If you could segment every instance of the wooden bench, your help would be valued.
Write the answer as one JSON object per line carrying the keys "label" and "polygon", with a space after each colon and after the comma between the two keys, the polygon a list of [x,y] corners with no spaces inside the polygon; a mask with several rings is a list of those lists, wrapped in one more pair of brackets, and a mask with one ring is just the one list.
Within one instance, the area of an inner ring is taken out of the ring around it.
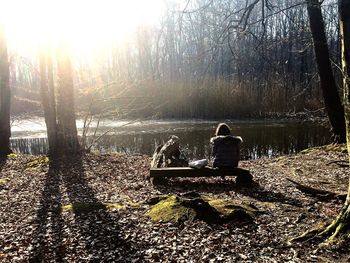
{"label": "wooden bench", "polygon": [[206,166],[206,167],[199,169],[192,168],[188,167],[176,167],[154,168],[150,168],[150,176],[151,180],[154,179],[164,179],[178,177],[199,177],[232,176],[236,176],[240,183],[252,183],[252,176],[249,170],[244,169],[240,168],[213,168]]}

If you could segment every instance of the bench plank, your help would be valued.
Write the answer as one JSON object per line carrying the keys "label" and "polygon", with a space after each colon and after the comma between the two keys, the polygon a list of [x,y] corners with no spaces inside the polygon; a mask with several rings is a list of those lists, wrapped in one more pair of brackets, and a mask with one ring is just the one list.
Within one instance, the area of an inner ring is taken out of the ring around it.
{"label": "bench plank", "polygon": [[216,168],[206,167],[199,169],[188,167],[167,167],[163,168],[150,168],[150,178],[160,178],[183,177],[202,177],[225,176],[229,176],[250,175],[250,171],[240,168],[230,168],[220,169]]}

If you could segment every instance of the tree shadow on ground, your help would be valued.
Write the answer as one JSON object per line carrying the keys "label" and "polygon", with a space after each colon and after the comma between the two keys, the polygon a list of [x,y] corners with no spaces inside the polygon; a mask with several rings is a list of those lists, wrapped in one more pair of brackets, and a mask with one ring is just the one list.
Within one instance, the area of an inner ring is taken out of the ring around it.
{"label": "tree shadow on ground", "polygon": [[336,252],[341,255],[346,255],[346,259],[341,260],[339,259],[338,258],[338,262],[348,262],[350,261],[350,257],[349,252],[350,254],[350,238],[348,237],[349,238],[345,238],[341,243],[336,246],[333,252]]}
{"label": "tree shadow on ground", "polygon": [[[121,237],[121,233],[118,214],[109,212],[103,203],[98,200],[93,190],[89,185],[85,176],[84,170],[81,157],[75,157],[68,160],[56,160],[51,162],[41,198],[36,220],[36,227],[32,244],[33,250],[30,256],[30,262],[36,262],[51,261],[60,262],[67,261],[63,258],[68,254],[74,257],[76,261],[103,262],[126,262],[131,261],[130,257],[136,250],[136,244],[126,240]],[[62,189],[65,188],[72,209],[64,213],[74,213],[74,219],[65,222],[62,216]],[[81,204],[87,205],[90,209],[81,210]],[[67,247],[66,240],[71,239],[70,247]],[[69,230],[69,234],[65,233]]]}
{"label": "tree shadow on ground", "polygon": [[196,192],[209,193],[217,194],[230,191],[236,186],[235,182],[231,180],[224,180],[218,179],[214,181],[209,182],[205,180],[197,179],[179,179],[181,180],[175,179],[171,179],[162,184],[154,184],[154,187],[161,192],[168,194],[176,192],[177,193],[183,193],[192,191]]}
{"label": "tree shadow on ground", "polygon": [[60,186],[62,178],[58,168],[52,168],[56,165],[54,163],[50,163],[50,169],[49,169],[41,196],[40,202],[35,221],[36,228],[34,231],[34,237],[31,244],[33,248],[29,260],[31,262],[42,262],[48,256],[56,262],[63,262],[64,252],[64,248],[62,242],[63,221],[61,213],[62,207],[61,201],[62,197],[60,190]]}
{"label": "tree shadow on ground", "polygon": [[[3,157],[5,156],[0,156],[0,172],[1,172],[6,164],[7,160],[7,156]],[[1,183],[0,184],[0,190],[6,187],[5,184]],[[5,180],[6,182],[6,179]]]}
{"label": "tree shadow on ground", "polygon": [[178,193],[183,193],[192,191],[200,193],[213,194],[218,194],[227,192],[234,191],[241,194],[258,200],[262,202],[274,202],[297,206],[301,206],[301,202],[298,200],[287,196],[282,193],[268,190],[263,187],[256,182],[249,186],[250,187],[236,185],[235,181],[230,179],[228,180],[216,179],[210,178],[210,182],[206,179],[197,179],[193,180],[189,179],[177,180],[170,180],[164,184],[155,185],[156,189],[165,194]]}
{"label": "tree shadow on ground", "polygon": [[285,204],[300,207],[302,206],[302,202],[300,200],[290,197],[289,197],[284,194],[280,192],[277,192],[266,189],[257,183],[254,188],[246,188],[248,187],[241,188],[237,187],[235,190],[236,192],[249,197],[253,198],[262,202],[271,202]]}
{"label": "tree shadow on ground", "polygon": [[7,156],[3,157],[5,156],[0,156],[0,172],[1,172],[7,161]]}

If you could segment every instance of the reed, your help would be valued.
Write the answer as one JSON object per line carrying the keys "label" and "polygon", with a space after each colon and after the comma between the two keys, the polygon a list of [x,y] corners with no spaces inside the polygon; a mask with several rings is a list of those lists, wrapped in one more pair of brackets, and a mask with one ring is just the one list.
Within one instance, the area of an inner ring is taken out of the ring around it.
{"label": "reed", "polygon": [[[318,83],[312,83],[306,92],[302,93],[303,87],[293,87],[289,83],[285,83],[280,79],[267,79],[263,82],[259,82],[252,78],[247,78],[240,82],[231,78],[205,76],[200,78],[187,77],[175,80],[166,80],[168,79],[154,80],[150,79],[131,82],[122,82],[124,85],[109,85],[101,94],[101,90],[93,97],[99,104],[100,111],[108,109],[117,109],[123,116],[140,117],[144,117],[155,116],[163,118],[200,118],[207,119],[230,118],[267,117],[279,116],[289,112],[296,112],[308,110],[316,110],[323,107],[321,95],[317,88],[313,87]],[[84,105],[89,103],[81,101],[79,104]],[[104,96],[108,93],[108,99]]]}

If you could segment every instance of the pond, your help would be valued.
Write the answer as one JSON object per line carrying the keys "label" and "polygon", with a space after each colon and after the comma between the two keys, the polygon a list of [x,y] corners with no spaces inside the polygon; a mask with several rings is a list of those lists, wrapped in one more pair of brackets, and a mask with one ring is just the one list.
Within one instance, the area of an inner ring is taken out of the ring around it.
{"label": "pond", "polygon": [[[141,154],[152,155],[156,146],[165,142],[173,134],[179,136],[182,150],[189,159],[209,158],[210,152],[209,138],[213,136],[218,121],[202,121],[198,120],[178,121],[155,121],[135,122],[103,120],[100,124],[94,137],[96,122],[92,122],[90,126],[87,145],[91,144],[94,139],[99,138],[93,145],[92,150],[103,153],[110,152],[123,152],[129,154]],[[289,154],[298,152],[309,147],[322,145],[330,142],[330,136],[329,129],[317,123],[289,121],[287,122],[265,121],[226,121],[231,126],[233,135],[238,135],[242,137],[244,141],[241,152],[243,159],[256,159],[264,156],[269,157],[285,154]],[[41,119],[33,119],[14,122],[12,129],[12,136],[11,141],[12,149],[17,152],[35,154],[46,154],[48,149],[44,121]],[[82,134],[83,121],[78,119],[77,123],[79,135]]]}

